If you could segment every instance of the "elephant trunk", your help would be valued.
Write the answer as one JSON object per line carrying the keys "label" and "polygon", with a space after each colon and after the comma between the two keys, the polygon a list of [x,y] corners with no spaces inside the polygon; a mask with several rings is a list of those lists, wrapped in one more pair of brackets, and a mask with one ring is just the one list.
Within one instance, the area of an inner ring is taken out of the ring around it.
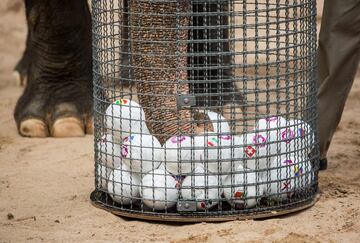
{"label": "elephant trunk", "polygon": [[189,19],[185,14],[189,12],[190,1],[180,1],[164,0],[160,1],[140,0],[132,0],[129,7],[131,28],[130,33],[131,40],[133,73],[139,100],[145,111],[147,125],[151,133],[158,138],[162,144],[170,137],[174,135],[194,133],[194,128],[192,125],[192,113],[190,109],[182,109],[177,107],[177,98],[179,94],[185,94],[189,93],[189,86],[187,82],[187,47]]}

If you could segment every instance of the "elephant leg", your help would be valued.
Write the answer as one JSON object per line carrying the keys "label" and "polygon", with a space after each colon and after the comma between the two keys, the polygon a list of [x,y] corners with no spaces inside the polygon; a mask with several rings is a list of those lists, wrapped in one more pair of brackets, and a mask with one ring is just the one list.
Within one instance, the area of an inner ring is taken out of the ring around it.
{"label": "elephant leg", "polygon": [[[89,8],[86,0],[25,0],[26,15],[29,31],[27,45],[30,49],[27,57],[26,50],[23,57],[27,81],[27,85],[22,95],[17,102],[14,114],[19,133],[23,136],[32,137],[41,137],[52,136],[57,137],[82,136],[86,133],[92,132],[92,91],[91,36],[91,18]],[[20,61],[19,67],[23,66]]]}

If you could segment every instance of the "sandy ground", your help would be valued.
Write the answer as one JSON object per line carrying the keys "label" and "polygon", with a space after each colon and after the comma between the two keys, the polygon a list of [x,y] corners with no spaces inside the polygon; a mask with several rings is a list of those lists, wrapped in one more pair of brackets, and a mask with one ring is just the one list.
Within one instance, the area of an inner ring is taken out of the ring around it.
{"label": "sandy ground", "polygon": [[[315,206],[302,212],[286,216],[264,220],[253,220],[222,223],[176,224],[166,224],[124,219],[93,207],[90,203],[89,196],[94,187],[93,167],[92,136],[82,138],[60,139],[31,139],[20,137],[17,133],[12,114],[15,104],[23,89],[17,85],[11,75],[13,67],[23,51],[26,30],[22,7],[17,1],[2,0],[0,4],[0,174],[0,242],[20,242],[24,241],[67,242],[101,241],[141,242],[271,242],[360,242],[360,171],[359,167],[360,152],[360,74],[358,74],[346,106],[343,118],[334,139],[329,156],[330,164],[328,170],[320,175],[321,198]],[[14,219],[8,219],[12,214]]]}

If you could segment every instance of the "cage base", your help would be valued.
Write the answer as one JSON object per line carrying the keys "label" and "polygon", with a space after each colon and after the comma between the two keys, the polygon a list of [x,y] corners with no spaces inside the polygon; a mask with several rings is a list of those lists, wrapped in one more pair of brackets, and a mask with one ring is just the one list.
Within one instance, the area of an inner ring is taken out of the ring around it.
{"label": "cage base", "polygon": [[241,220],[258,219],[262,219],[280,216],[304,210],[313,206],[320,198],[320,194],[318,193],[312,198],[303,202],[300,202],[293,205],[284,209],[268,210],[248,213],[241,213],[240,211],[228,213],[227,215],[204,215],[173,213],[166,214],[166,213],[147,212],[141,211],[135,212],[137,211],[126,209],[119,209],[107,204],[103,201],[99,195],[99,192],[95,190],[91,193],[90,198],[92,205],[96,207],[107,211],[115,215],[127,218],[139,219],[143,220],[154,221],[175,222],[184,223],[209,222],[219,222]]}

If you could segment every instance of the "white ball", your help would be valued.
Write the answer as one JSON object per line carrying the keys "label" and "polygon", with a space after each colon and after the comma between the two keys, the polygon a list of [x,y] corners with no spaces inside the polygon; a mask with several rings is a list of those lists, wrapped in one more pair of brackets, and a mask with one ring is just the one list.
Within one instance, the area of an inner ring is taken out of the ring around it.
{"label": "white ball", "polygon": [[119,167],[122,161],[121,158],[121,148],[119,144],[113,141],[112,135],[108,134],[103,136],[97,141],[96,149],[97,148],[99,152],[100,152],[98,156],[99,156],[100,162],[108,167],[114,168]]}
{"label": "white ball", "polygon": [[297,151],[297,153],[303,156],[307,155],[315,146],[315,136],[309,124],[301,120],[289,120],[286,124],[287,128],[282,128],[279,132],[279,139],[281,142],[281,153],[292,153]]}
{"label": "white ball", "polygon": [[[253,133],[259,135],[258,139],[261,143],[262,139],[262,138],[266,138],[266,145],[271,146],[271,150],[272,152],[276,149],[281,147],[281,140],[279,137],[280,130],[288,126],[288,123],[286,119],[282,117],[278,116],[274,116],[258,120],[253,130]],[[277,155],[276,151],[275,153],[271,155]]]}
{"label": "white ball", "polygon": [[230,133],[230,127],[226,119],[220,114],[215,112],[209,111],[206,112],[212,122],[213,127],[214,129],[214,133],[221,134],[225,134]]}
{"label": "white ball", "polygon": [[235,161],[234,166],[235,170],[240,165],[244,167],[244,158],[246,158],[246,156],[244,152],[245,147],[243,139],[243,136],[238,136],[234,135],[233,137],[232,135],[231,144],[232,145],[231,152],[233,157],[231,158]]}
{"label": "white ball", "polygon": [[[272,198],[280,200],[285,200],[293,195],[295,191],[302,189],[309,186],[313,181],[314,175],[311,164],[310,162],[300,157],[296,157],[289,155],[285,155],[278,158],[276,158],[271,162],[271,166],[268,171],[262,173],[263,180],[268,182],[270,186],[266,186],[265,190],[268,195]],[[270,177],[270,181],[266,180]]]}
{"label": "white ball", "polygon": [[280,116],[271,116],[273,117],[269,117],[261,119],[260,119],[256,122],[255,129],[255,130],[260,131],[260,130],[264,131],[268,131],[268,129],[271,133],[273,131],[278,132],[278,128],[279,129],[285,126],[286,126],[286,119]]}
{"label": "white ball", "polygon": [[231,141],[232,137],[229,135],[218,135],[206,134],[192,137],[184,136],[175,136],[171,138],[165,143],[164,148],[166,149],[165,154],[166,170],[174,175],[187,174],[196,168],[198,164],[203,164],[211,173],[229,172],[231,168]]}
{"label": "white ball", "polygon": [[159,167],[159,166],[164,159],[164,152],[162,147],[160,143],[157,138],[151,135],[146,134],[138,135],[140,134],[134,135],[132,134],[124,138],[121,147],[121,155],[124,162],[126,164],[130,167],[133,172],[141,173],[146,173]]}
{"label": "white ball", "polygon": [[[199,147],[203,147],[203,143],[201,143],[201,140],[197,140],[188,136],[178,135],[180,136],[174,136],[169,139],[166,142],[163,147],[167,151],[164,151],[165,155],[165,164],[166,170],[172,174],[177,175],[182,174],[186,174],[191,172],[192,168],[195,168],[195,161],[199,159],[200,155],[199,156],[195,155],[194,146]],[[197,149],[198,153],[201,153],[202,150]]]}
{"label": "white ball", "polygon": [[231,171],[231,160],[232,158],[231,154],[232,146],[231,148],[232,135],[222,135],[216,136],[214,135],[204,136],[205,145],[206,145],[204,153],[204,167],[208,169],[211,173],[225,173]]}
{"label": "white ball", "polygon": [[245,208],[250,208],[255,207],[258,201],[264,192],[264,185],[259,175],[257,177],[257,173],[251,172],[247,172],[240,164],[232,175],[225,176],[224,185],[224,195],[228,202],[232,205],[244,205]]}
{"label": "white ball", "polygon": [[206,173],[204,168],[202,165],[198,165],[195,169],[194,173],[191,176],[187,176],[182,183],[181,190],[182,198],[185,200],[189,200],[196,201],[197,209],[202,210],[209,209],[218,204],[219,199],[222,193],[222,188],[219,189],[219,184],[217,176]]}
{"label": "white ball", "polygon": [[177,188],[179,185],[177,181],[168,173],[162,169],[157,169],[152,171],[143,177],[142,182],[142,187],[140,191],[141,196],[145,205],[153,209],[157,210],[161,210],[168,209],[172,207],[176,204],[178,197],[178,192]]}
{"label": "white ball", "polygon": [[241,164],[242,161],[242,166],[249,169],[256,170],[262,170],[268,167],[271,161],[273,156],[277,155],[276,144],[275,146],[270,142],[276,139],[276,133],[272,133],[268,134],[260,132],[253,132],[239,136],[234,136],[233,142],[234,150],[233,149],[234,160]]}
{"label": "white ball", "polygon": [[118,203],[125,205],[132,204],[139,199],[140,185],[140,179],[137,174],[132,173],[128,167],[124,164],[114,170],[110,173],[109,180],[107,186],[108,192],[113,200]]}
{"label": "white ball", "polygon": [[284,127],[287,125],[287,121],[282,117],[278,116],[274,116],[258,120],[254,128],[251,132],[244,134],[239,137],[235,135],[233,140],[234,150],[234,159],[238,161],[243,161],[243,166],[250,169],[255,170],[262,170],[268,167],[273,157],[277,155],[280,151],[281,145],[281,141],[279,138],[279,133],[282,127]]}
{"label": "white ball", "polygon": [[113,142],[112,137],[110,134],[102,136],[96,143],[96,148],[99,152],[98,154],[99,162],[100,162],[97,166],[97,171],[96,175],[100,184],[100,188],[105,189],[107,188],[107,182],[111,171],[122,163],[122,161],[120,153],[120,145]]}
{"label": "white ball", "polygon": [[117,100],[108,107],[106,111],[106,128],[113,130],[112,132],[117,139],[121,140],[127,136],[131,134],[150,134],[150,133],[146,125],[145,113],[140,105],[134,101],[126,99]]}

